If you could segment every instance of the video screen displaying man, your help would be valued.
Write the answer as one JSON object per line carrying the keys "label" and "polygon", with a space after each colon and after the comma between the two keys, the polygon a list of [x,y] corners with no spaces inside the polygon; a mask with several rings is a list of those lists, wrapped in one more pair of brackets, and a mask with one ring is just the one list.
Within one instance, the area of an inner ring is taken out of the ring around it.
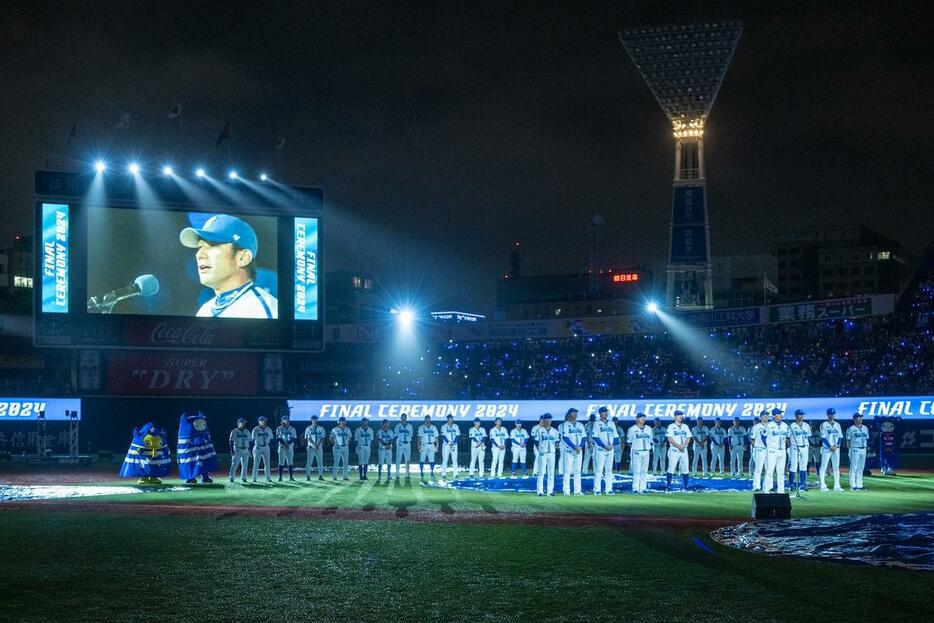
{"label": "video screen displaying man", "polygon": [[260,318],[278,319],[278,301],[269,291],[256,285],[256,269],[255,260],[258,250],[258,242],[255,230],[240,218],[224,214],[218,214],[210,217],[201,228],[188,227],[182,230],[179,237],[182,245],[196,250],[195,257],[198,277],[201,284],[213,290],[215,295],[198,309],[196,317]]}
{"label": "video screen displaying man", "polygon": [[278,291],[279,219],[273,216],[241,215],[165,210],[95,207],[87,209],[87,313],[215,318],[274,319],[279,318]]}

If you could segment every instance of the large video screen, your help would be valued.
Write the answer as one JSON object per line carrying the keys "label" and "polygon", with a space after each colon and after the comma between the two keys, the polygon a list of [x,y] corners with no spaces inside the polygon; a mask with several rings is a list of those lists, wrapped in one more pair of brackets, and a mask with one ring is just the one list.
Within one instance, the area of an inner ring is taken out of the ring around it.
{"label": "large video screen", "polygon": [[320,352],[324,347],[322,191],[316,188],[238,181],[130,178],[122,175],[90,174],[40,171],[36,174],[34,340],[41,347],[309,352]]}
{"label": "large video screen", "polygon": [[279,317],[278,294],[278,219],[274,217],[110,208],[87,209],[87,273],[88,313],[102,313],[219,318],[275,319]]}

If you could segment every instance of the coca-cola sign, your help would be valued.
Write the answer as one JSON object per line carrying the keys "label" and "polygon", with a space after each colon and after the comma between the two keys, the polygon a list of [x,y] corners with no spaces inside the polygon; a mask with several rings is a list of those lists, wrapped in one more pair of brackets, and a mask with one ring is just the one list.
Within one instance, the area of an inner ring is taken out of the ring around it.
{"label": "coca-cola sign", "polygon": [[212,346],[214,342],[215,332],[213,328],[203,325],[191,325],[171,326],[166,322],[161,322],[151,329],[150,342],[154,345],[189,346]]}
{"label": "coca-cola sign", "polygon": [[185,352],[112,352],[107,355],[107,393],[118,395],[232,396],[251,396],[257,393],[257,356],[252,354],[240,354]]}

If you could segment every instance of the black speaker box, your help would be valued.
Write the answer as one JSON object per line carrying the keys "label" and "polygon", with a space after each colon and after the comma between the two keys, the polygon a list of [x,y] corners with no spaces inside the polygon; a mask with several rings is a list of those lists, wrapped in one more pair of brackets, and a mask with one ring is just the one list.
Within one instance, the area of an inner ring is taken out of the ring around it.
{"label": "black speaker box", "polygon": [[752,517],[756,519],[789,519],[791,512],[790,496],[786,493],[757,493],[753,495],[752,512]]}

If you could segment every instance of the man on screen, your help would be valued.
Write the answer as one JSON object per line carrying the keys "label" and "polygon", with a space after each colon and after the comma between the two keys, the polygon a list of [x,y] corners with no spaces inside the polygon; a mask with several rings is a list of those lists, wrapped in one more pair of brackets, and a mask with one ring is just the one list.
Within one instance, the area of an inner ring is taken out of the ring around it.
{"label": "man on screen", "polygon": [[202,317],[263,318],[274,319],[278,318],[278,303],[276,298],[266,290],[255,285],[258,244],[256,232],[249,224],[239,218],[223,214],[217,214],[210,217],[200,229],[191,227],[183,229],[180,234],[181,245],[197,250],[195,257],[199,280],[203,286],[213,289],[215,296],[201,306],[195,316]]}

